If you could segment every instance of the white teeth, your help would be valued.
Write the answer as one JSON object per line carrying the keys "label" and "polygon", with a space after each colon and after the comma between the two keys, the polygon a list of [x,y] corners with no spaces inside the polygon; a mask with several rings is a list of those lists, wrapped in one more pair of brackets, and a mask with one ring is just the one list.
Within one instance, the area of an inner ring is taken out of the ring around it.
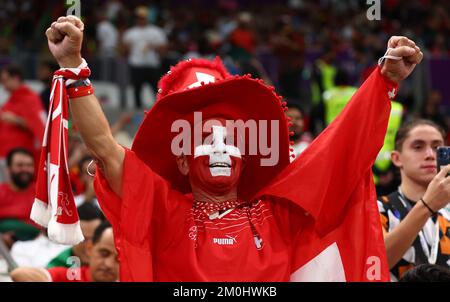
{"label": "white teeth", "polygon": [[212,164],[208,167],[223,167],[227,168],[231,167],[229,164],[225,163],[216,163]]}
{"label": "white teeth", "polygon": [[231,168],[217,167],[212,167],[214,168],[210,168],[211,175],[214,177],[219,176],[230,176],[231,174]]}

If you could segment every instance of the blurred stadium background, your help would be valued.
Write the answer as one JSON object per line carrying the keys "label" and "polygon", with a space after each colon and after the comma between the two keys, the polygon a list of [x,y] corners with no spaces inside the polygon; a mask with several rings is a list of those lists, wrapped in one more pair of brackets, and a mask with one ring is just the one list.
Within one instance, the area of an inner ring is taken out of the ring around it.
{"label": "blurred stadium background", "polygon": [[[388,37],[392,35],[406,35],[416,41],[425,51],[425,62],[409,81],[402,86],[399,99],[411,114],[422,111],[431,90],[438,90],[441,109],[446,110],[450,104],[450,92],[444,72],[450,69],[450,15],[450,3],[446,1],[418,0],[382,0],[380,21],[367,19],[366,14],[369,6],[366,1],[354,0],[339,1],[335,0],[310,1],[304,0],[245,0],[195,1],[81,0],[81,15],[86,25],[83,54],[91,66],[96,89],[105,107],[114,111],[120,108],[133,109],[133,96],[127,64],[127,55],[122,39],[124,33],[136,23],[135,9],[141,5],[148,9],[148,21],[163,30],[168,40],[168,46],[161,55],[160,69],[162,73],[179,60],[194,56],[212,57],[218,55],[225,59],[228,68],[234,73],[249,73],[261,77],[275,85],[280,93],[290,101],[302,104],[309,112],[317,99],[313,81],[319,81],[315,70],[317,59],[323,59],[348,73],[352,85],[358,86],[368,71],[383,54]],[[63,0],[20,1],[2,0],[0,4],[0,67],[12,62],[22,66],[26,77],[37,91],[42,88],[39,78],[39,69],[42,62],[52,59],[46,44],[44,31],[58,16],[65,15],[69,5]],[[103,37],[99,32],[106,22],[113,27],[114,37]],[[145,107],[149,108],[153,101],[153,91],[148,87],[144,92]],[[5,100],[6,96],[2,91],[0,95],[0,103]]]}

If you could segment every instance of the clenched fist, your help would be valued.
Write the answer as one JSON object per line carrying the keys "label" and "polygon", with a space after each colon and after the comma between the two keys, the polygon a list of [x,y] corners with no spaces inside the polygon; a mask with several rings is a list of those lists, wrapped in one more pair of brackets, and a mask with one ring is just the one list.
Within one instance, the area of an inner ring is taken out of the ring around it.
{"label": "clenched fist", "polygon": [[80,19],[74,16],[68,16],[66,17],[61,17],[47,29],[46,34],[50,51],[57,61],[60,67],[76,67],[80,65],[82,61],[81,52],[83,37],[84,24]]}
{"label": "clenched fist", "polygon": [[409,76],[416,66],[416,65],[420,63],[423,58],[423,54],[418,46],[411,40],[405,37],[399,36],[392,36],[388,42],[387,48],[392,48],[388,55],[403,58],[400,60],[386,59],[386,60],[381,70],[382,74],[393,81],[398,83],[405,79]]}

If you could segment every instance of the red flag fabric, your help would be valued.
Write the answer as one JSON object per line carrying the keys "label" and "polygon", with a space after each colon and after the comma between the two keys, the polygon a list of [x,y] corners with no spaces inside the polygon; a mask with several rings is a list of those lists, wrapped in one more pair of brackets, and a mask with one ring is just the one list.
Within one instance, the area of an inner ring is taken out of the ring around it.
{"label": "red flag fabric", "polygon": [[96,175],[95,187],[102,209],[114,227],[115,240],[119,255],[121,281],[389,281],[389,275],[370,167],[383,143],[390,111],[390,98],[394,97],[397,90],[396,84],[383,77],[378,67],[356,94],[339,117],[314,141],[302,155],[280,173],[273,182],[249,200],[248,206],[236,208],[232,213],[219,220],[209,220],[194,210],[192,195],[185,195],[173,189],[167,181],[155,173],[138,158],[134,152],[126,150],[122,183],[122,198],[118,197],[110,188],[100,169]]}
{"label": "red flag fabric", "polygon": [[341,114],[288,168],[284,170],[270,186],[262,190],[259,194],[268,194],[289,200],[302,207],[314,218],[306,224],[294,245],[298,251],[294,259],[295,267],[299,268],[293,276],[294,281],[311,275],[302,275],[301,266],[314,259],[326,248],[334,244],[338,249],[346,281],[369,281],[376,280],[389,281],[389,274],[382,234],[377,217],[376,195],[371,173],[371,167],[383,143],[390,112],[390,101],[397,93],[397,84],[383,77],[379,66],[357,92]]}
{"label": "red flag fabric", "polygon": [[73,245],[79,243],[84,239],[80,226],[71,186],[68,165],[68,98],[65,86],[77,80],[85,79],[91,74],[84,60],[83,63],[79,68],[63,68],[55,72],[52,85],[49,109],[49,114],[45,130],[41,152],[41,156],[37,175],[36,196],[30,216],[32,220],[41,225],[48,228],[48,235],[51,240],[62,244]]}

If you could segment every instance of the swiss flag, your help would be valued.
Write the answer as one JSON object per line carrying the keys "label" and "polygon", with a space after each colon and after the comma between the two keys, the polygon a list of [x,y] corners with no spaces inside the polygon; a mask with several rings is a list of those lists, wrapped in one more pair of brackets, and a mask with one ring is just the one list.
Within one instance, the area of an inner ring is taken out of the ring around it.
{"label": "swiss flag", "polygon": [[[293,247],[294,251],[291,281],[389,281],[389,272],[376,199],[376,195],[370,168],[383,144],[390,113],[390,99],[393,91],[397,91],[397,84],[383,77],[378,67],[359,90],[335,121],[326,128],[318,138],[267,187],[259,192],[259,195],[270,195],[288,200],[301,207],[308,214],[294,240]],[[293,217],[291,218],[304,221],[306,217]]]}
{"label": "swiss flag", "polygon": [[350,199],[345,211],[341,218],[341,222],[322,238],[316,228],[313,218],[307,222],[297,239],[295,254],[294,267],[290,281],[389,281],[389,272],[385,255],[385,249],[375,197],[375,190],[371,176],[368,172],[366,177],[361,182]]}

